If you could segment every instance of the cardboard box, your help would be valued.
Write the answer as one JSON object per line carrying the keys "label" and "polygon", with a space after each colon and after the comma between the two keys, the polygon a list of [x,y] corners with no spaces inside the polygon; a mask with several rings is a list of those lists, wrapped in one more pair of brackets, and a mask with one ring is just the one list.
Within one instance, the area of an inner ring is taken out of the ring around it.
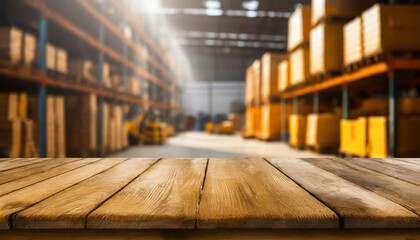
{"label": "cardboard box", "polygon": [[341,72],[343,65],[343,23],[336,23],[329,22],[325,23],[322,23],[318,25],[311,30],[310,49],[310,71],[311,75],[332,72]]}
{"label": "cardboard box", "polygon": [[288,25],[289,25],[288,38],[288,48],[287,46],[289,52],[294,50],[298,47],[305,43],[309,43],[310,36],[311,20],[311,8],[306,6],[305,7],[301,7],[296,8],[296,9],[290,17]]}
{"label": "cardboard box", "polygon": [[305,146],[306,140],[307,115],[298,115],[294,114],[290,116],[289,121],[289,127],[290,139],[289,141],[290,145],[297,147],[301,147]]}
{"label": "cardboard box", "polygon": [[263,55],[261,62],[261,99],[262,103],[269,103],[273,100],[280,99],[281,93],[278,88],[278,66],[281,61],[285,60],[287,56],[284,54],[279,54],[267,53]]}
{"label": "cardboard box", "polygon": [[306,82],[309,78],[310,77],[309,70],[310,65],[309,60],[309,48],[307,47],[301,47],[290,53],[290,57],[289,61],[290,67],[290,80],[291,86]]}
{"label": "cardboard box", "polygon": [[291,85],[290,80],[290,65],[288,60],[283,60],[278,66],[278,75],[279,83],[278,88],[280,92],[284,91],[286,89]]}
{"label": "cardboard box", "polygon": [[362,13],[363,25],[363,31],[364,53],[365,57],[389,51],[420,50],[420,23],[420,5],[383,5],[377,4]]}
{"label": "cardboard box", "polygon": [[343,52],[344,58],[344,65],[348,66],[354,63],[360,62],[363,58],[363,38],[362,31],[363,33],[362,24],[362,18],[356,17],[355,19],[349,22],[343,27],[343,31],[344,53]]}
{"label": "cardboard box", "polygon": [[310,114],[307,118],[307,122],[306,145],[308,146],[325,148],[324,147],[338,148],[340,139],[340,119],[336,115],[330,114]]}

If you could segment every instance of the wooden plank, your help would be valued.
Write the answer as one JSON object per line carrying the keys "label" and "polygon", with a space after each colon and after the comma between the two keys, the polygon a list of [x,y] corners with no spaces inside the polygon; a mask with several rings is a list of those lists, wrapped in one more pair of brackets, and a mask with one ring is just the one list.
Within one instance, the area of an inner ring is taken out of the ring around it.
{"label": "wooden plank", "polygon": [[198,214],[197,223],[197,228],[339,228],[339,221],[337,215],[332,211],[283,174],[262,159],[210,159]]}
{"label": "wooden plank", "polygon": [[401,159],[396,159],[394,160],[404,161],[402,162],[407,162],[420,165],[420,158],[405,158]]}
{"label": "wooden plank", "polygon": [[6,171],[0,172],[0,185],[4,183],[9,182],[25,177],[29,176],[46,171],[47,170],[72,162],[76,161],[81,159],[71,159],[67,158],[69,159],[51,159],[35,163],[36,164],[27,165],[19,168],[11,169]]}
{"label": "wooden plank", "polygon": [[130,159],[104,172],[77,184],[15,215],[12,221],[13,228],[20,229],[57,229],[80,228],[85,228],[86,220],[87,215],[100,205],[107,199],[123,188],[134,179],[155,163],[158,159]]}
{"label": "wooden plank", "polygon": [[20,158],[14,158],[14,159],[0,163],[0,172],[3,171],[28,165],[47,160],[48,159],[34,158],[30,158],[26,159]]}
{"label": "wooden plank", "polygon": [[376,172],[382,173],[389,176],[418,185],[420,185],[420,165],[410,164],[398,161],[399,162],[394,162],[388,160],[376,159],[352,158],[354,159],[348,159],[350,162],[366,168]]}
{"label": "wooden plank", "polygon": [[12,215],[29,207],[73,185],[110,168],[124,161],[124,159],[105,159],[100,161],[99,161],[80,168],[46,180],[0,197],[0,229],[6,229],[10,228],[10,222]]}
{"label": "wooden plank", "polygon": [[87,228],[104,229],[142,229],[161,228],[165,229],[176,228],[187,228],[191,229],[195,227],[196,211],[200,193],[204,178],[207,161],[206,159],[163,159],[145,172],[139,177],[93,212],[88,217]]}
{"label": "wooden plank", "polygon": [[96,162],[101,159],[85,159],[77,161],[57,167],[41,173],[29,176],[10,182],[5,183],[0,185],[0,196],[4,195],[11,192],[18,190],[25,187],[45,180],[62,174],[92,163]]}
{"label": "wooden plank", "polygon": [[272,164],[332,209],[341,216],[344,228],[403,228],[420,227],[420,220],[419,216],[399,205],[385,198],[355,184],[341,178],[335,175],[299,159],[268,159]]}
{"label": "wooden plank", "polygon": [[420,186],[415,185],[374,171],[364,168],[350,162],[346,159],[303,159],[311,164],[330,172],[340,177],[356,184],[378,194],[395,202],[420,215]]}

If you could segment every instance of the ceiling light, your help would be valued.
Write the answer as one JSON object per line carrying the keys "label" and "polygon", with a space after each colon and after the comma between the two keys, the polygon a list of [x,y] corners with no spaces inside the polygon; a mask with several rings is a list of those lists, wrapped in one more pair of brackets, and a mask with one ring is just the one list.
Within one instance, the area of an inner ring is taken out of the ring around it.
{"label": "ceiling light", "polygon": [[220,9],[221,7],[221,3],[217,0],[206,0],[204,4],[206,8],[211,9]]}
{"label": "ceiling light", "polygon": [[249,11],[253,11],[257,10],[259,6],[259,2],[256,0],[250,0],[248,1],[243,1],[242,4],[243,8],[249,10]]}
{"label": "ceiling light", "polygon": [[206,15],[209,16],[219,16],[223,15],[223,10],[219,9],[206,9]]}

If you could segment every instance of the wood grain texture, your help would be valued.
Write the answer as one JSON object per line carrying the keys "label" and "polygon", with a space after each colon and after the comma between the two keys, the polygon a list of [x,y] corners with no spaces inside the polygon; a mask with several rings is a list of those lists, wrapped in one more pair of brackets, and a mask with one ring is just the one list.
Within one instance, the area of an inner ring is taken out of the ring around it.
{"label": "wood grain texture", "polygon": [[46,180],[32,185],[6,195],[0,197],[0,229],[8,229],[11,223],[10,222],[12,215],[29,207],[71,186],[122,162],[125,159],[104,159],[80,168]]}
{"label": "wood grain texture", "polygon": [[43,158],[45,159],[39,158],[25,158],[27,159],[21,158],[16,158],[6,161],[0,162],[0,172],[5,171],[11,169],[17,168],[31,164],[47,160],[49,159]]}
{"label": "wood grain texture", "polygon": [[199,196],[204,177],[207,161],[206,159],[162,159],[146,171],[140,176],[94,211],[88,217],[87,228],[104,229],[140,229],[161,228],[165,229],[172,228],[194,228],[195,224],[196,212]]}
{"label": "wood grain texture", "polygon": [[68,159],[51,159],[43,161],[17,168],[11,169],[6,171],[0,172],[0,184],[13,181],[18,179],[36,174],[37,174],[64,164],[76,161],[81,159],[72,159],[66,158]]}
{"label": "wood grain texture", "polygon": [[145,170],[155,163],[158,159],[130,159],[100,174],[96,175],[65,190],[15,215],[12,221],[14,229],[58,229],[81,228],[85,228],[86,220],[87,215],[111,196],[121,189]]}
{"label": "wood grain texture", "polygon": [[347,160],[352,163],[353,163],[371,170],[405,181],[418,185],[420,185],[420,165],[410,164],[404,164],[404,162],[398,161],[399,162],[394,162],[384,159],[376,159],[356,158],[352,158]]}
{"label": "wood grain texture", "polygon": [[101,159],[98,158],[94,159],[86,159],[75,161],[71,163],[60,166],[43,172],[18,179],[14,181],[5,183],[0,185],[0,196],[4,195],[6,194],[31,185],[45,180],[62,174],[73,170],[86,165],[99,161]]}
{"label": "wood grain texture", "polygon": [[420,215],[420,186],[415,185],[374,171],[361,167],[346,160],[348,159],[302,159],[316,166],[367,189],[395,202],[412,211],[419,215]]}
{"label": "wood grain texture", "polygon": [[341,216],[344,228],[407,228],[420,227],[420,220],[419,216],[399,205],[383,197],[344,179],[299,159],[268,159],[272,164],[332,209]]}
{"label": "wood grain texture", "polygon": [[295,183],[272,166],[263,159],[210,159],[198,214],[197,228],[339,228],[339,221],[337,215]]}

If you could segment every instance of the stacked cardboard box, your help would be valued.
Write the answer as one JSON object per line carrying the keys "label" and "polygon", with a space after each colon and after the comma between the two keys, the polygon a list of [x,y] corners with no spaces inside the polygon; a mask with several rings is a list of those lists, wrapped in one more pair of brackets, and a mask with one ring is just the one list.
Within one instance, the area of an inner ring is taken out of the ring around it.
{"label": "stacked cardboard box", "polygon": [[0,140],[0,155],[16,158],[17,157],[38,157],[38,152],[34,137],[35,126],[32,120],[27,118],[28,116],[28,97],[26,93],[2,93],[0,96],[0,130],[2,138]]}
{"label": "stacked cardboard box", "polygon": [[280,92],[282,92],[288,88],[291,84],[290,83],[290,67],[289,60],[284,60],[279,64],[278,69],[278,75],[279,83],[278,88]]}
{"label": "stacked cardboard box", "polygon": [[49,95],[47,98],[47,157],[51,158],[58,157],[62,158],[66,157],[66,146],[65,117],[65,103],[64,96]]}
{"label": "stacked cardboard box", "polygon": [[278,88],[278,81],[279,83],[278,74],[278,65],[284,60],[288,57],[284,54],[265,53],[261,60],[261,100],[262,104],[267,104],[276,102],[280,102],[279,101],[281,97],[281,93]]}
{"label": "stacked cardboard box", "polygon": [[90,60],[85,60],[71,59],[69,63],[69,73],[74,76],[75,79],[77,83],[82,83],[92,85],[97,85],[98,83],[98,69],[94,62]]}
{"label": "stacked cardboard box", "polygon": [[298,7],[292,15],[289,20],[289,29],[288,50],[290,55],[289,59],[290,69],[290,82],[291,86],[303,83],[308,80],[309,76],[309,49],[310,31],[311,7]]}
{"label": "stacked cardboard box", "polygon": [[340,119],[336,115],[332,114],[310,114],[307,118],[306,146],[314,147],[316,149],[321,151],[326,150],[333,150],[339,148],[340,126]]}

